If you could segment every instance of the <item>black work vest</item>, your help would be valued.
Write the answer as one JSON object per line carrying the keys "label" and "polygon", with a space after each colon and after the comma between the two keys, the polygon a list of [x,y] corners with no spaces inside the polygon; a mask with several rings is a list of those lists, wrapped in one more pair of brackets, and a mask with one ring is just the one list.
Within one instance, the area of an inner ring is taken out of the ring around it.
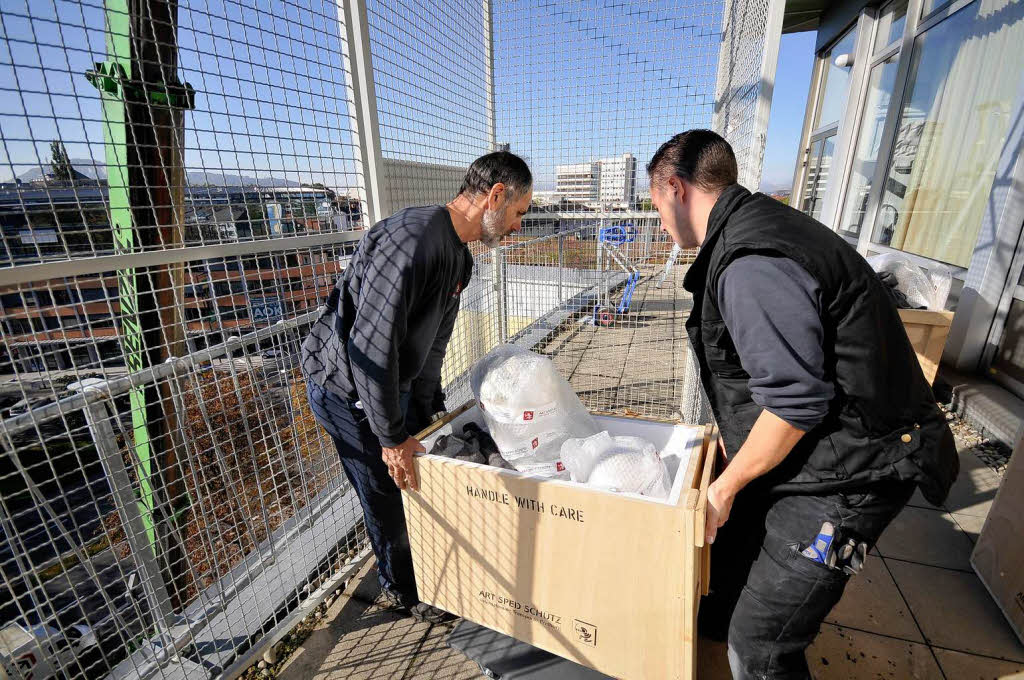
{"label": "black work vest", "polygon": [[770,491],[816,493],[859,487],[885,479],[916,480],[928,500],[938,505],[946,496],[959,468],[954,439],[921,369],[897,311],[871,266],[841,237],[817,221],[773,199],[736,185],[725,190],[711,212],[705,241],[683,284],[695,301],[686,327],[700,367],[701,379],[729,455],[736,455],[762,410],[753,400],[748,380],[718,306],[718,282],[725,269],[735,258],[752,253],[790,257],[815,278],[821,291],[820,310],[824,336],[825,378],[835,385],[835,396],[824,421],[804,436],[782,464],[757,483]]}

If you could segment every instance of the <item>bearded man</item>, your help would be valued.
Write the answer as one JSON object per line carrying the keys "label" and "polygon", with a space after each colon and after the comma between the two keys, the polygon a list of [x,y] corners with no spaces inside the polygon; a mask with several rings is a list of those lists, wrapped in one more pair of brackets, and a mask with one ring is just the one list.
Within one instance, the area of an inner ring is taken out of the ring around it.
{"label": "bearded man", "polygon": [[436,412],[444,410],[444,395],[441,389],[441,367],[458,314],[461,295],[469,283],[474,261],[466,244],[478,240],[493,248],[507,235],[518,230],[532,200],[532,175],[525,161],[506,150],[484,155],[471,164],[459,193],[449,204],[406,208],[375,224],[364,236],[302,347],[302,363],[309,403],[318,422],[333,439],[346,474],[360,498],[367,532],[377,560],[382,599],[390,609],[433,622],[445,619],[447,614],[418,600],[400,489],[419,489],[412,462],[414,454],[425,449],[413,435],[425,427]]}

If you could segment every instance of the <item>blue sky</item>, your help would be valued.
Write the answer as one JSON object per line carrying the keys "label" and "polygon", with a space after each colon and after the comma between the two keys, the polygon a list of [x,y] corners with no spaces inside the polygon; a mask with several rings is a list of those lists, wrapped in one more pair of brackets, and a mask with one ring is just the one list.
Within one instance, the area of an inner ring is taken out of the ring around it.
{"label": "blue sky", "polygon": [[[552,186],[554,165],[634,153],[640,171],[659,144],[677,131],[711,124],[722,3],[709,0],[651,0],[642,4],[608,0],[505,0],[494,3],[497,137],[532,162],[540,189]],[[355,183],[355,150],[352,145],[336,7],[334,0],[181,0],[178,16],[181,75],[197,89],[197,108],[186,115],[186,163],[190,170],[321,182],[341,188]],[[368,0],[384,156],[462,166],[487,149],[480,0],[400,0],[401,14],[394,13],[395,0]],[[105,58],[103,12],[97,4],[71,0],[2,0],[0,18],[0,181],[48,163],[50,140],[62,138],[72,158],[104,159],[102,119],[98,92],[84,79],[84,71]],[[784,36],[766,151],[765,181],[773,186],[790,184],[813,52],[813,35]]]}
{"label": "blue sky", "polygon": [[782,35],[770,120],[767,135],[761,187],[767,190],[791,187],[810,83],[816,35],[815,31]]}

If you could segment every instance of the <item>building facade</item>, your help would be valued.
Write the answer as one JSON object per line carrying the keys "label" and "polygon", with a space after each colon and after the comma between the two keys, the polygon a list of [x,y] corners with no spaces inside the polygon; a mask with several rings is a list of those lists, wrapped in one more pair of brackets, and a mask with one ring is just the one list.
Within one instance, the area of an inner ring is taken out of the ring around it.
{"label": "building facade", "polygon": [[598,162],[600,171],[599,190],[599,202],[603,205],[626,208],[630,207],[635,202],[636,160],[632,154],[627,152],[618,157],[602,159]]}
{"label": "building facade", "polygon": [[[125,315],[122,311],[117,271],[95,275],[68,277],[18,288],[0,289],[0,375],[18,373],[120,366],[124,364],[119,327]],[[213,258],[189,263],[185,268],[180,313],[189,342],[194,347],[201,347],[318,306],[342,268],[341,256],[329,247],[307,251]],[[187,190],[183,233],[184,245],[224,244],[260,238],[334,231],[359,225],[358,201],[338,197],[328,189],[306,188],[191,187]],[[114,250],[106,187],[93,183],[80,186],[41,186],[14,184],[0,186],[0,267],[112,254]]]}
{"label": "building facade", "polygon": [[596,163],[579,163],[573,164],[556,166],[556,191],[559,196],[570,201],[587,204],[595,204],[599,201],[600,181],[600,165]]}
{"label": "building facade", "polygon": [[587,205],[589,207],[618,208],[622,209],[632,207],[636,197],[636,158],[628,152],[620,156],[601,159],[595,162],[556,166],[556,194],[559,198]]}
{"label": "building facade", "polygon": [[1006,0],[896,0],[886,3],[852,0],[826,1],[788,0],[782,31],[818,30],[816,57],[793,186],[792,204],[836,230],[863,254],[900,253],[929,271],[947,267],[954,279],[947,308],[956,311],[942,363],[991,377],[1012,392],[1024,398],[1024,192],[1024,48],[1024,3]]}

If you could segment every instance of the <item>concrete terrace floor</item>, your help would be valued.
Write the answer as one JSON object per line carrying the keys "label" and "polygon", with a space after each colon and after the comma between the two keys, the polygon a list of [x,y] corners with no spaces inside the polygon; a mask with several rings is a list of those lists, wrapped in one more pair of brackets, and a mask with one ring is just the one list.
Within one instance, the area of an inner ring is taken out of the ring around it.
{"label": "concrete terrace floor", "polygon": [[[807,656],[815,678],[955,680],[982,678],[1024,678],[1024,645],[1018,640],[968,562],[1001,478],[966,447],[961,447],[961,475],[943,507],[934,507],[917,495],[883,535],[862,572],[851,581],[839,606],[831,613]],[[662,289],[654,286],[658,269],[649,268],[637,289],[631,315],[608,329],[575,324],[555,336],[543,350],[554,358],[591,409],[602,409],[631,400],[651,415],[671,416],[679,410],[686,343],[682,325],[691,305],[680,284],[686,267],[677,267]],[[292,680],[340,678],[366,680],[405,678],[457,679],[482,677],[477,665],[444,644],[450,626],[420,624],[376,607],[376,576],[372,561],[333,605],[311,635],[282,666],[278,676]],[[730,678],[724,645],[700,640],[699,678]]]}
{"label": "concrete terrace floor", "polygon": [[[640,267],[642,277],[635,290],[629,310],[616,318],[610,327],[572,321],[537,350],[551,357],[589,409],[599,411],[622,410],[616,406],[627,404],[634,410],[644,415],[670,418],[679,414],[684,371],[689,348],[684,325],[692,306],[692,299],[681,286],[687,265],[676,265],[660,288],[657,284],[664,267],[664,263]],[[613,301],[618,302],[621,294],[612,294]]]}

